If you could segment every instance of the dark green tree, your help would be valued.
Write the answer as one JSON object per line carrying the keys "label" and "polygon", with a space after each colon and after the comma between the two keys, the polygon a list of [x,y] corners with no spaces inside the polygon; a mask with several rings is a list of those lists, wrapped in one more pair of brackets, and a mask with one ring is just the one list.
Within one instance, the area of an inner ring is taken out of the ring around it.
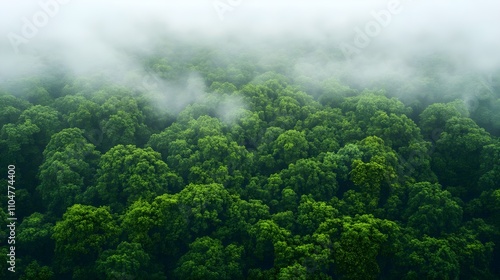
{"label": "dark green tree", "polygon": [[189,251],[180,258],[178,265],[175,271],[176,276],[180,279],[211,279],[215,280],[222,279],[243,279],[242,266],[241,259],[243,251],[243,247],[233,244],[223,246],[219,240],[208,237],[202,237],[197,239],[189,245]]}
{"label": "dark green tree", "polygon": [[426,182],[412,184],[409,188],[408,202],[403,215],[407,220],[408,225],[423,234],[434,237],[438,237],[442,234],[451,233],[458,229],[462,221],[463,210],[455,198],[454,199],[448,191],[442,189],[439,184],[433,184]]}
{"label": "dark green tree", "polygon": [[466,201],[471,197],[477,196],[481,191],[476,184],[480,176],[480,157],[483,147],[491,143],[491,137],[484,129],[479,127],[474,121],[468,118],[462,118],[454,117],[449,119],[446,123],[445,129],[436,143],[436,150],[432,158],[432,167],[443,186],[454,194],[459,196]]}
{"label": "dark green tree", "polygon": [[134,278],[141,279],[160,279],[164,278],[155,271],[155,272],[148,271],[148,267],[151,262],[149,255],[143,251],[141,244],[135,243],[122,242],[117,246],[116,250],[107,250],[101,253],[97,262],[97,271],[107,279],[130,279]]}
{"label": "dark green tree", "polygon": [[60,216],[66,211],[66,208],[77,202],[82,202],[82,195],[86,187],[94,183],[95,169],[100,156],[99,152],[95,150],[95,146],[87,141],[80,129],[76,128],[67,128],[53,135],[43,153],[44,160],[39,169],[40,184],[37,189],[41,195],[43,202],[51,213]]}
{"label": "dark green tree", "polygon": [[114,218],[111,214],[108,207],[97,207],[75,204],[69,208],[63,216],[62,220],[58,221],[54,227],[52,236],[56,245],[55,249],[56,259],[59,265],[59,272],[65,274],[73,271],[73,278],[82,279],[86,277],[95,277],[95,263],[100,253],[116,245],[121,231]]}
{"label": "dark green tree", "polygon": [[161,159],[161,155],[150,148],[142,149],[132,145],[117,145],[104,154],[101,158],[99,164],[99,168],[97,172],[97,184],[94,188],[88,189],[88,197],[96,196],[99,203],[104,203],[111,206],[114,211],[122,211],[124,207],[130,205],[135,201],[140,198],[151,200],[155,197],[164,193],[178,191],[183,181],[174,173],[169,168]]}

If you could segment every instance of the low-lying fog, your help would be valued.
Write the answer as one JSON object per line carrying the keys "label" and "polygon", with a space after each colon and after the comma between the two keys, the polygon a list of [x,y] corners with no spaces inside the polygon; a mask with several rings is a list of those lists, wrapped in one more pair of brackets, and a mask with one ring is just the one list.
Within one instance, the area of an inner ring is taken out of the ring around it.
{"label": "low-lying fog", "polygon": [[257,58],[255,62],[264,69],[284,60],[290,67],[287,74],[299,80],[308,79],[314,84],[333,77],[354,88],[382,88],[404,100],[409,100],[416,96],[427,97],[432,94],[453,95],[467,100],[468,96],[482,90],[492,91],[497,87],[500,65],[499,1],[411,1],[407,0],[345,1],[273,1],[251,0],[141,1],[94,1],[62,0],[10,1],[0,1],[0,85],[14,79],[43,73],[55,65],[67,74],[82,75],[103,73],[120,84],[130,71],[147,75],[141,58],[179,43],[214,48],[218,57],[243,52]]}

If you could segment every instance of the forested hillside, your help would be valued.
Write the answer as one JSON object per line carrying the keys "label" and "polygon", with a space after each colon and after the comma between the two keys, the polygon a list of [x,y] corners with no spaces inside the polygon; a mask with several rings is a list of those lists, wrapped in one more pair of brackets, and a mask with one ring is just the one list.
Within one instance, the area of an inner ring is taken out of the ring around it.
{"label": "forested hillside", "polygon": [[[447,62],[446,56],[421,56],[418,68],[427,79],[421,95],[403,100],[400,93],[411,86],[387,82],[367,88],[346,78],[297,75],[295,58],[311,51],[305,46],[263,64],[260,56],[250,52],[223,53],[209,47],[177,43],[158,48],[154,55],[139,57],[146,75],[131,70],[113,79],[100,74],[77,76],[55,64],[43,74],[4,81],[0,86],[0,162],[3,186],[14,185],[16,206],[16,274],[9,272],[8,227],[2,226],[0,236],[2,241],[0,279],[413,279],[500,279],[500,139],[500,93],[498,72],[487,79],[467,74],[468,84],[481,90],[473,106],[458,93],[454,94],[457,85],[445,84],[437,74]],[[0,201],[0,214],[8,225],[7,198]],[[7,167],[15,165],[15,178],[7,178]]]}

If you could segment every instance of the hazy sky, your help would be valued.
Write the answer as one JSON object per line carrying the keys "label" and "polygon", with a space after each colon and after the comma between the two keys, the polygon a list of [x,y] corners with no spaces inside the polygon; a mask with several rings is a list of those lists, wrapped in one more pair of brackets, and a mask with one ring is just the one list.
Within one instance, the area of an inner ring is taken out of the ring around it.
{"label": "hazy sky", "polygon": [[[403,79],[414,75],[408,62],[417,57],[435,53],[444,53],[455,60],[455,64],[470,71],[490,72],[500,68],[500,29],[500,1],[487,0],[471,1],[383,1],[379,0],[371,1],[287,1],[239,0],[147,1],[44,0],[30,1],[0,0],[0,81],[13,77],[28,75],[43,65],[43,58],[57,58],[77,74],[98,69],[116,70],[139,67],[129,52],[147,52],[155,47],[164,34],[174,34],[192,42],[207,43],[224,49],[228,35],[236,37],[246,49],[289,47],[289,40],[308,42],[329,51],[345,54],[341,65],[336,61],[318,61],[314,53],[297,59],[297,75],[313,70],[323,77],[341,71],[354,72],[364,80],[375,80],[388,75],[399,76]],[[279,47],[280,42],[288,42]]]}

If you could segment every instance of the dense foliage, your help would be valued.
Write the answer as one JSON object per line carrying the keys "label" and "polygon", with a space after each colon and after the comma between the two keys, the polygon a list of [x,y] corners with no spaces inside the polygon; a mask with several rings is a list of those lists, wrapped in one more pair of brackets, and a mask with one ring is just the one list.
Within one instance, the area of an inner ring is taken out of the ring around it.
{"label": "dense foliage", "polygon": [[[225,59],[209,51],[191,49],[144,59],[149,79],[130,73],[127,84],[107,81],[101,77],[74,77],[62,74],[44,75],[4,84],[0,97],[0,166],[16,165],[17,237],[17,264],[15,277],[7,269],[7,246],[2,246],[0,278],[43,279],[437,279],[498,279],[500,275],[500,142],[498,138],[499,118],[494,104],[500,104],[500,89],[492,86],[490,95],[482,98],[473,114],[463,101],[445,97],[405,104],[391,96],[392,91],[359,89],[330,78],[320,82],[288,76],[287,64],[278,62],[267,68],[254,63],[247,55],[232,55]],[[2,198],[0,214],[6,220],[6,200]],[[2,242],[8,234],[5,225],[0,231]]]}

